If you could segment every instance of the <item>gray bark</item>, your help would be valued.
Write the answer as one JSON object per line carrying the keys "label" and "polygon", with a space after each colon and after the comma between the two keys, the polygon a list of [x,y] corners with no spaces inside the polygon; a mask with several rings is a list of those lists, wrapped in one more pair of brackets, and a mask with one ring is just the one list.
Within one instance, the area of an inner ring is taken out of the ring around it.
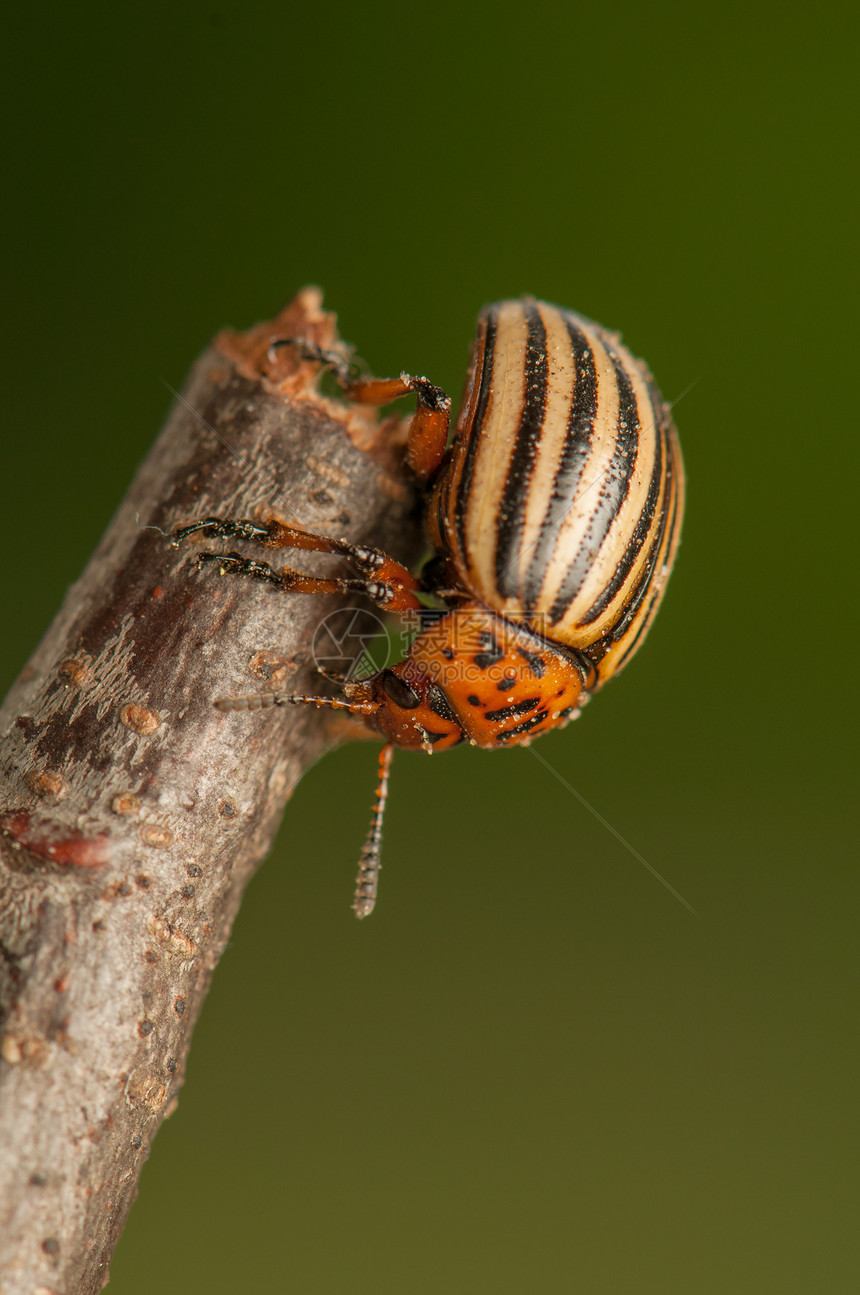
{"label": "gray bark", "polygon": [[[413,496],[398,472],[401,426],[316,393],[316,371],[288,347],[268,355],[270,338],[306,334],[323,346],[337,345],[333,317],[321,312],[318,293],[307,289],[276,319],[243,335],[223,334],[203,356],[94,556],[0,711],[0,1056],[0,1295],[89,1292],[101,1289],[150,1144],[182,1084],[191,1031],[247,882],[269,848],[291,790],[305,768],[355,723],[309,707],[227,715],[213,708],[214,698],[269,691],[320,692],[309,655],[314,629],[339,599],[291,595],[195,566],[193,541],[175,550],[168,538],[175,525],[209,515],[280,519],[324,533],[370,541],[409,561],[419,543]],[[301,569],[338,571],[337,561],[303,553],[283,558]]]}

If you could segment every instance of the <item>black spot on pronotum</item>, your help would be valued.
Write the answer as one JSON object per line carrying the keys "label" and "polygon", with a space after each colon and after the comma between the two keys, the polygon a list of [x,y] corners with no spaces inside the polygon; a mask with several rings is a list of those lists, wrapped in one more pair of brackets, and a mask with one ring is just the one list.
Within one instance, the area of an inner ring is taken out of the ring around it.
{"label": "black spot on pronotum", "polygon": [[544,720],[546,716],[546,712],[542,711],[534,715],[530,716],[518,725],[508,730],[504,730],[497,735],[497,741],[501,743],[506,743],[517,737],[529,732],[540,725]]}
{"label": "black spot on pronotum", "polygon": [[[450,731],[440,732],[424,729],[424,735],[431,745],[436,743],[451,736]],[[457,741],[462,743],[463,737],[462,732]]]}
{"label": "black spot on pronotum", "polygon": [[486,711],[485,718],[493,722],[501,722],[525,714],[534,709],[540,699],[536,697],[531,697],[517,703],[492,711]]}
{"label": "black spot on pronotum", "polygon": [[479,669],[484,670],[498,663],[503,657],[503,653],[496,638],[489,631],[483,631],[480,635],[481,651],[475,655],[474,660]]}
{"label": "black spot on pronotum", "polygon": [[517,653],[526,663],[532,673],[537,679],[541,679],[545,673],[546,667],[545,663],[541,656],[522,648],[518,648]]}

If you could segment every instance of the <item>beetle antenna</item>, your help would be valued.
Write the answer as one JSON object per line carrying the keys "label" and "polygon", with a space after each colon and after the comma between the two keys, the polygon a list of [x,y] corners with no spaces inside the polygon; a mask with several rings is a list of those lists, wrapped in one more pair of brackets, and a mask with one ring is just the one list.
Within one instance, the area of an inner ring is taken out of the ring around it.
{"label": "beetle antenna", "polygon": [[393,743],[386,743],[380,753],[378,770],[379,775],[370,827],[360,860],[354,899],[352,907],[360,920],[372,912],[376,902],[378,887],[383,819],[388,795],[388,780],[393,751]]}

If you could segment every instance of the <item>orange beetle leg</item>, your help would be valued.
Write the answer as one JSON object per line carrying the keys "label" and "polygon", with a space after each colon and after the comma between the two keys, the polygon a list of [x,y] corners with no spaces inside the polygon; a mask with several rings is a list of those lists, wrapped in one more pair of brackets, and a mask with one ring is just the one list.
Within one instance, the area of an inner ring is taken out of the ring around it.
{"label": "orange beetle leg", "polygon": [[344,385],[344,392],[350,398],[360,403],[383,405],[413,392],[417,399],[417,408],[410,425],[407,447],[407,462],[420,481],[426,481],[438,469],[443,457],[449,436],[451,400],[444,390],[431,384],[426,377],[402,373],[398,379],[359,379]]}
{"label": "orange beetle leg", "polygon": [[286,591],[301,593],[355,592],[367,596],[381,609],[394,612],[421,610],[422,605],[416,596],[419,584],[405,567],[379,549],[319,535],[272,519],[263,524],[246,519],[238,520],[209,517],[177,529],[173,537],[174,546],[195,533],[210,538],[235,538],[259,543],[265,547],[277,549],[289,548],[335,554],[343,557],[357,569],[358,577],[347,579],[314,577],[286,568],[277,573],[267,564],[243,558],[234,552],[220,554],[207,552],[198,553],[198,563],[218,563],[222,574],[237,574],[278,586]]}

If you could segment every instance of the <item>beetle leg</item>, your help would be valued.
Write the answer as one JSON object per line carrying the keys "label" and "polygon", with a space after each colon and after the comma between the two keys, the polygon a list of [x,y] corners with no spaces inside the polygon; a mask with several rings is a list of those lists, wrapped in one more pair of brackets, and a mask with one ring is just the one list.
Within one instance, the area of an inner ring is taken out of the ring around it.
{"label": "beetle leg", "polygon": [[266,543],[269,531],[266,526],[247,520],[220,519],[215,517],[209,517],[173,530],[172,547],[177,547],[180,543],[191,536],[199,533],[209,538],[238,538]]}
{"label": "beetle leg", "polygon": [[271,343],[270,351],[285,345],[295,346],[305,359],[318,362],[330,371],[343,390],[346,397],[358,403],[382,406],[410,394],[416,394],[417,408],[410,424],[407,447],[407,462],[419,480],[424,483],[438,469],[446,448],[450,425],[451,399],[443,389],[430,383],[426,377],[401,373],[397,379],[355,378],[348,362],[341,355],[323,350],[310,341],[300,338],[284,338]]}
{"label": "beetle leg", "polygon": [[[345,558],[358,569],[359,579],[351,581],[327,581],[311,577],[301,577],[294,571],[291,575],[306,582],[304,586],[294,583],[288,587],[295,592],[363,592],[382,609],[394,612],[421,610],[422,605],[414,594],[420,585],[406,567],[377,548],[322,536],[270,519],[264,525],[248,520],[221,519],[210,517],[175,530],[173,541],[174,546],[191,535],[199,533],[209,538],[236,538],[257,542],[268,548],[290,548],[334,554]],[[221,570],[240,571],[235,562],[239,555],[231,553],[224,555],[200,554],[197,561],[220,560],[222,556],[231,560],[229,565]],[[269,577],[249,569],[240,573],[271,582]],[[255,564],[262,570],[266,564]]]}
{"label": "beetle leg", "polygon": [[395,584],[363,578],[318,577],[302,573],[288,567],[276,570],[267,563],[244,557],[237,553],[215,553],[204,551],[197,555],[198,565],[217,563],[220,575],[234,574],[275,586],[286,592],[314,594],[355,593],[368,597],[381,610],[396,612],[420,609],[422,605],[412,593]]}
{"label": "beetle leg", "polygon": [[336,352],[324,350],[308,338],[299,337],[277,338],[269,346],[269,360],[277,349],[289,346],[294,348],[299,352],[302,359],[319,364],[331,373],[339,384],[345,388],[353,378],[357,370],[344,356]]}
{"label": "beetle leg", "polygon": [[401,373],[398,379],[356,379],[344,385],[344,393],[355,402],[381,406],[410,393],[416,394],[417,406],[409,427],[406,460],[420,482],[425,482],[436,472],[442,460],[447,444],[450,426],[451,399],[443,389],[430,383],[426,377]]}

